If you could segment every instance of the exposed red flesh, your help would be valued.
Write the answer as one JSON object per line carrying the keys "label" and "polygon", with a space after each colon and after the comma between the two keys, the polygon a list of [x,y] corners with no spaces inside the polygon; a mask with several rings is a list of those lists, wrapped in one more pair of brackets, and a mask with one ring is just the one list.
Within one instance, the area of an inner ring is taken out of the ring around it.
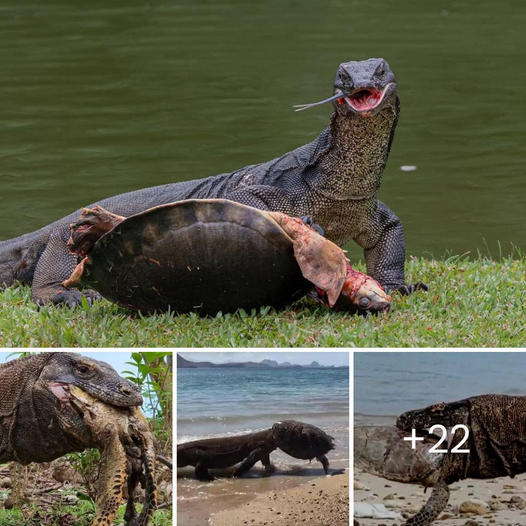
{"label": "exposed red flesh", "polygon": [[362,112],[368,111],[374,109],[381,101],[383,97],[383,92],[375,88],[365,88],[356,91],[349,96],[345,97],[345,100],[355,111]]}
{"label": "exposed red flesh", "polygon": [[70,400],[68,384],[61,383],[57,382],[50,382],[48,385],[50,390],[60,401],[62,406],[68,404]]}

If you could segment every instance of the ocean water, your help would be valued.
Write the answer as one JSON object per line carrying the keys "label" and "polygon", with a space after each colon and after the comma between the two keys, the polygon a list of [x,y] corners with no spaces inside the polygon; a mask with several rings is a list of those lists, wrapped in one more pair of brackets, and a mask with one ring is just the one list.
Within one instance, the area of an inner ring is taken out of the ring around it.
{"label": "ocean water", "polygon": [[394,417],[407,410],[423,407],[437,402],[457,400],[481,394],[496,393],[513,395],[526,393],[526,353],[520,352],[513,353],[496,351],[492,352],[373,353],[354,353],[354,411],[357,424],[371,423],[371,416],[376,423],[390,423],[390,418],[380,422],[379,417]]}
{"label": "ocean water", "polygon": [[[336,448],[327,455],[332,468],[340,469],[349,467],[348,440],[349,416],[349,368],[259,370],[242,368],[177,369],[177,431],[178,443],[201,438],[232,435],[246,433],[267,428],[277,421],[285,419],[296,419],[316,425],[335,438]],[[262,466],[258,462],[243,478],[235,479],[231,477],[232,469],[212,472],[220,477],[212,483],[196,481],[191,467],[178,469],[178,486],[177,511],[178,521],[186,526],[207,525],[211,513],[244,503],[263,492],[287,488],[324,475],[320,462],[295,459],[278,450],[271,453],[271,460],[278,470],[271,476],[265,478]]]}
{"label": "ocean water", "polygon": [[178,405],[177,409],[178,427],[178,441],[184,441],[224,434],[236,434],[264,428],[281,419],[295,419],[310,422],[337,433],[348,424],[348,368],[258,370],[242,368],[202,369],[178,369]]}

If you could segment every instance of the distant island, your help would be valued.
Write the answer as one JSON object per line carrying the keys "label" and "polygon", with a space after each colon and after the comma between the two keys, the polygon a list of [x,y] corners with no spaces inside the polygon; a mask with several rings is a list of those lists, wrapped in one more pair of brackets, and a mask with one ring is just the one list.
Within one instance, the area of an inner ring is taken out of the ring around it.
{"label": "distant island", "polygon": [[241,368],[272,369],[281,368],[279,369],[290,368],[315,369],[323,368],[324,369],[329,369],[346,368],[346,366],[324,366],[315,361],[311,362],[309,365],[299,365],[288,362],[279,363],[274,360],[265,359],[260,362],[232,362],[217,364],[207,361],[190,361],[177,354],[177,368]]}

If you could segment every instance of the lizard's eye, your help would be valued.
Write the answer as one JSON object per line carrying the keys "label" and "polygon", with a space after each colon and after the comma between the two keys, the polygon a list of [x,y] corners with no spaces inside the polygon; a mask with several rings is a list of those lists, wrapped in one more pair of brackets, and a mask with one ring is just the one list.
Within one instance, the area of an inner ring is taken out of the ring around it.
{"label": "lizard's eye", "polygon": [[78,364],[76,367],[78,372],[79,372],[82,374],[87,374],[89,371],[90,373],[90,367],[84,364]]}
{"label": "lizard's eye", "polygon": [[380,65],[382,66],[379,66],[376,72],[377,75],[380,76],[384,76],[385,74],[385,69],[384,65]]}

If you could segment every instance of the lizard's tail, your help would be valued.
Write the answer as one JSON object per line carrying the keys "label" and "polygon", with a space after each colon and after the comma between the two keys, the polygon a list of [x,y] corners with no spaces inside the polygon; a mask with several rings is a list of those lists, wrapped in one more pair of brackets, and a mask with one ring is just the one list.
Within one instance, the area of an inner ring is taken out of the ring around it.
{"label": "lizard's tail", "polygon": [[39,258],[45,248],[48,236],[48,229],[44,228],[37,231],[4,241],[0,241],[0,286],[11,286],[16,280],[26,285],[32,283],[33,275]]}

